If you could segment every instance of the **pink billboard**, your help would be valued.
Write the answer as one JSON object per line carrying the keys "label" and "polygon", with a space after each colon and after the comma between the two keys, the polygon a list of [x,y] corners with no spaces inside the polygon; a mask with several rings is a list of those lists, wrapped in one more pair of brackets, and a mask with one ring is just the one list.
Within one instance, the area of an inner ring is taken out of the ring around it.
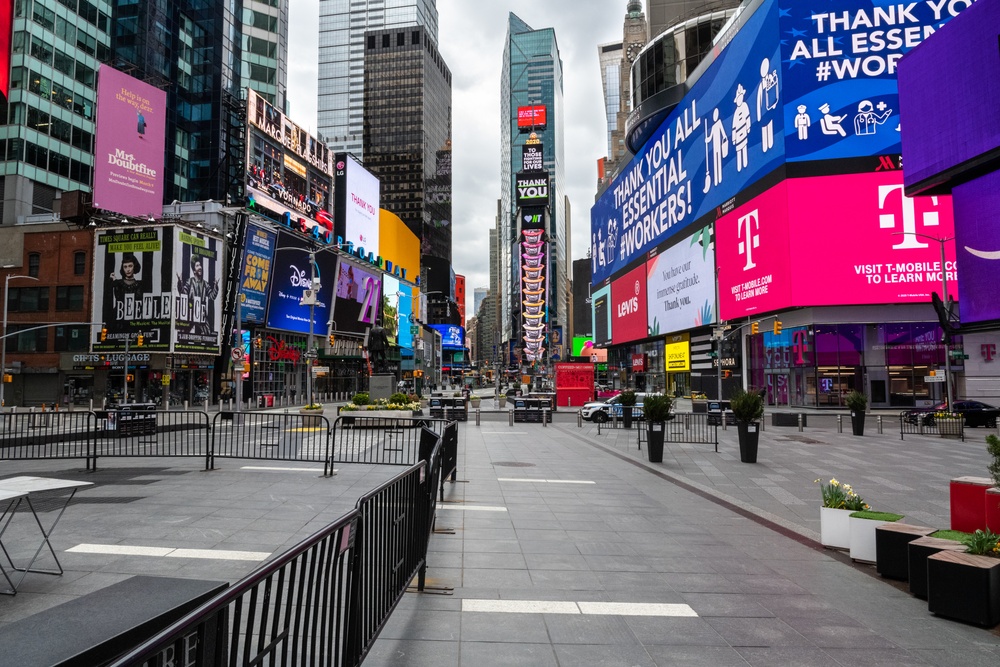
{"label": "pink billboard", "polygon": [[163,171],[165,148],[166,93],[106,65],[101,65],[99,72],[93,192],[93,207],[132,216],[161,216],[163,199]]}
{"label": "pink billboard", "polygon": [[722,319],[728,319],[792,307],[867,304],[928,303],[932,291],[941,292],[941,245],[936,239],[948,239],[944,244],[949,295],[957,295],[953,218],[951,197],[904,197],[901,171],[888,171],[787,180],[717,221],[717,245]]}
{"label": "pink billboard", "polygon": [[613,322],[612,331],[612,341],[615,345],[642,339],[648,337],[646,285],[646,267],[644,263],[611,283],[611,310]]}

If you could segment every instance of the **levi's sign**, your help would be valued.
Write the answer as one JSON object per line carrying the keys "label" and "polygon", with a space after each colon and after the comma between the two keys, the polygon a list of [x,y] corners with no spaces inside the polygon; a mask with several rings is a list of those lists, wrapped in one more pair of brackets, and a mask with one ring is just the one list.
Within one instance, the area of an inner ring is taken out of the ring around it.
{"label": "levi's sign", "polygon": [[547,206],[549,202],[549,180],[547,172],[526,175],[518,173],[515,180],[516,202],[519,207],[532,206]]}

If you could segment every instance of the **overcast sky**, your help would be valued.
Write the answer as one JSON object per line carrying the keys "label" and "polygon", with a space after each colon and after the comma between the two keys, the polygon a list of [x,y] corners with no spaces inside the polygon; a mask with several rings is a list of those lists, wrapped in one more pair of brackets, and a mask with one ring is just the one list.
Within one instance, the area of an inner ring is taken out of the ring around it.
{"label": "overcast sky", "polygon": [[[437,0],[439,19],[439,48],[453,75],[453,267],[467,279],[467,317],[472,315],[474,287],[489,287],[488,231],[494,224],[500,188],[500,129],[499,106],[500,78],[508,12],[513,12],[534,29],[554,28],[563,66],[565,159],[564,192],[570,198],[572,231],[571,260],[587,256],[590,210],[596,190],[597,160],[606,155],[606,133],[597,44],[620,40],[628,0],[510,0],[506,3],[465,0]],[[317,34],[308,30],[292,30],[289,41],[289,95],[291,120],[316,133]],[[291,0],[290,26],[314,26],[318,24],[318,0]]]}

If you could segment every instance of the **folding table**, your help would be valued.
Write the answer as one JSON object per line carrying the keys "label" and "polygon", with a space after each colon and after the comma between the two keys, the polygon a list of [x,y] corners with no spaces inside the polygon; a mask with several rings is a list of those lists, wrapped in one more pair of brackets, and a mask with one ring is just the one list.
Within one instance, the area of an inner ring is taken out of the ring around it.
{"label": "folding table", "polygon": [[[0,516],[0,548],[10,566],[10,570],[20,572],[21,576],[14,583],[0,563],[4,577],[10,586],[9,590],[0,590],[0,594],[16,595],[17,589],[28,572],[58,575],[63,573],[62,567],[50,542],[50,538],[66,508],[80,488],[94,485],[90,482],[36,477],[20,476],[0,480],[0,502],[9,501]],[[22,502],[26,503],[31,512],[42,538],[35,552],[23,567],[16,566],[2,539],[5,533]],[[57,514],[47,529],[43,524],[31,497],[58,491],[70,491],[67,496],[59,501]],[[32,569],[42,550],[47,547],[56,564],[57,570]]]}

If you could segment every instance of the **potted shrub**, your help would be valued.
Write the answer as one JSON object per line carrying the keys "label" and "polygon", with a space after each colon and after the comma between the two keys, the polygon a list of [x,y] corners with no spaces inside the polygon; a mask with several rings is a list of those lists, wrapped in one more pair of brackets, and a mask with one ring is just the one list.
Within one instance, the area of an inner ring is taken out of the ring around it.
{"label": "potted shrub", "polygon": [[992,461],[987,467],[996,488],[987,490],[985,511],[987,528],[994,532],[1000,533],[1000,438],[995,435],[991,435],[986,437],[987,451],[992,457]]}
{"label": "potted shrub", "polygon": [[850,558],[854,560],[875,563],[877,559],[876,548],[876,528],[887,523],[900,521],[904,516],[892,513],[873,511],[869,509],[864,509],[850,514],[849,520],[850,540]]}
{"label": "potted shrub", "polygon": [[963,428],[963,418],[961,414],[944,411],[940,411],[933,414],[933,419],[938,431],[939,437],[961,437]]}
{"label": "potted shrub", "polygon": [[324,405],[317,403],[310,403],[301,407],[299,410],[300,415],[302,415],[303,428],[315,428],[322,427],[323,421]]}
{"label": "potted shrub", "polygon": [[499,393],[498,396],[498,401],[500,409],[506,409],[507,395],[504,393]]}
{"label": "potted shrub", "polygon": [[632,390],[623,390],[619,396],[619,402],[622,407],[622,415],[624,428],[630,429],[632,425],[633,409],[637,401],[636,393]]}
{"label": "potted shrub", "polygon": [[738,430],[741,462],[750,463],[756,463],[759,437],[759,421],[763,414],[763,400],[757,391],[750,392],[740,389],[733,394],[730,400],[730,408],[736,421]]}
{"label": "potted shrub", "polygon": [[662,463],[666,423],[671,417],[670,412],[672,403],[671,398],[665,395],[650,395],[645,398],[643,406],[648,432],[647,454],[649,462]]}
{"label": "potted shrub", "polygon": [[862,498],[855,493],[850,484],[842,484],[834,477],[829,483],[821,485],[822,505],[820,509],[821,539],[821,544],[830,548],[848,549],[850,545],[849,518],[852,512],[868,508]]}
{"label": "potted shrub", "polygon": [[867,408],[868,400],[865,394],[857,390],[853,390],[846,396],[846,403],[851,415],[852,431],[855,436],[862,436],[864,432],[865,412]]}
{"label": "potted shrub", "polygon": [[992,627],[1000,623],[1000,535],[988,531],[978,530],[964,540],[967,552],[942,551],[932,555],[927,559],[927,589],[928,609],[934,614],[986,627]]}
{"label": "potted shrub", "polygon": [[481,404],[481,398],[473,393],[470,397],[470,404],[473,409],[478,409]]}

